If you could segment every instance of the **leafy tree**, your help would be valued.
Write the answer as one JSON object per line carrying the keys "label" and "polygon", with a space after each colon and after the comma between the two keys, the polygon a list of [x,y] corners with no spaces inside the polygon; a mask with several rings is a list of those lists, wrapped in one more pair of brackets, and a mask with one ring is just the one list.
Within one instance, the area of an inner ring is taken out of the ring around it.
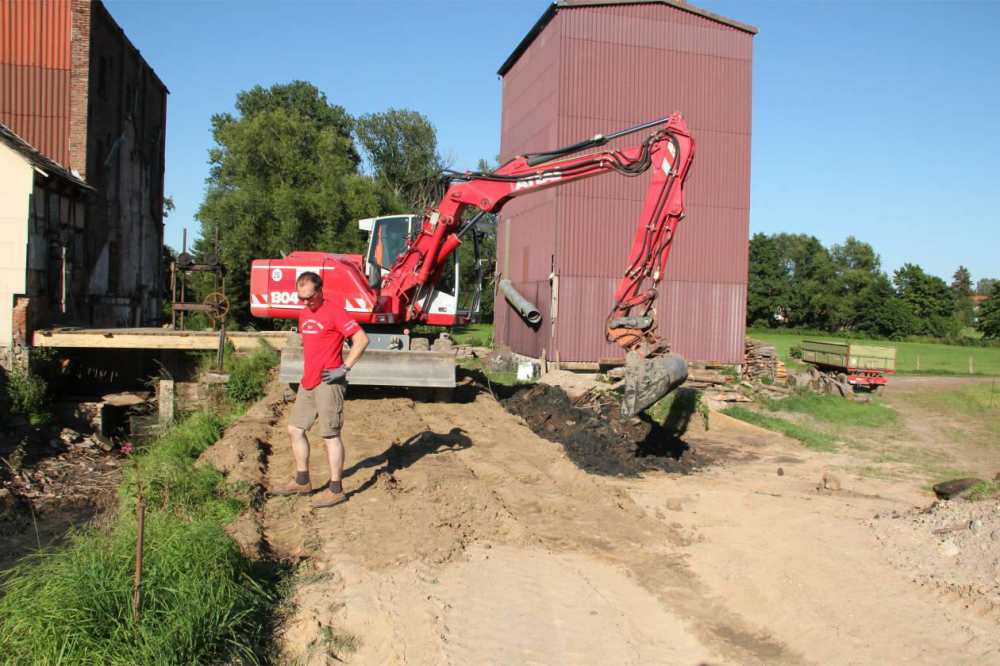
{"label": "leafy tree", "polygon": [[874,336],[898,340],[917,333],[922,326],[907,304],[895,292],[887,276],[883,273],[879,273],[858,295],[855,311],[851,322],[855,330]]}
{"label": "leafy tree", "polygon": [[976,287],[976,295],[983,296],[989,296],[993,288],[1000,280],[989,278],[983,278],[978,281]]}
{"label": "leafy tree", "polygon": [[918,265],[906,263],[902,268],[894,272],[893,280],[898,294],[905,301],[921,323],[921,333],[939,336],[956,335],[962,324],[952,316],[954,312],[954,298],[951,290],[941,278],[929,275]]}
{"label": "leafy tree", "polygon": [[1000,283],[995,283],[992,288],[987,298],[981,305],[979,315],[977,329],[983,333],[984,339],[1000,339]]}
{"label": "leafy tree", "polygon": [[205,198],[196,216],[202,224],[202,239],[213,238],[216,228],[220,233],[221,257],[228,270],[228,289],[235,317],[242,322],[249,319],[247,299],[252,259],[278,257],[281,253],[304,249],[334,252],[360,252],[365,243],[355,220],[384,213],[394,205],[390,194],[359,172],[360,157],[351,138],[355,123],[342,107],[329,103],[325,95],[309,82],[295,81],[265,89],[260,86],[236,94],[236,115],[227,112],[214,115],[211,121],[215,146],[209,150],[210,171]]}
{"label": "leafy tree", "polygon": [[837,271],[829,251],[813,236],[783,233],[774,237],[780,256],[789,276],[789,292],[784,304],[790,325],[833,330],[844,317],[842,298],[833,287],[837,284]]}
{"label": "leafy tree", "polygon": [[963,266],[959,266],[953,276],[951,287],[955,300],[955,310],[962,319],[964,326],[970,326],[974,323],[972,298],[973,292],[973,284],[969,270]]}
{"label": "leafy tree", "polygon": [[788,297],[790,289],[788,268],[782,257],[780,250],[774,236],[757,233],[750,239],[749,248],[748,298],[747,305],[747,323],[756,326],[775,327],[781,322],[779,315],[783,316],[785,301]]}
{"label": "leafy tree", "polygon": [[445,181],[440,174],[445,165],[437,150],[436,129],[426,117],[416,111],[405,109],[390,109],[386,112],[365,114],[357,119],[355,132],[377,180],[386,184],[397,197],[404,199],[414,212],[423,213],[427,207],[437,202],[443,194]]}
{"label": "leafy tree", "polygon": [[842,245],[834,245],[831,250],[831,256],[837,271],[837,289],[840,299],[838,305],[840,327],[846,327],[853,320],[862,303],[863,294],[882,276],[880,257],[869,244],[858,240],[850,235]]}

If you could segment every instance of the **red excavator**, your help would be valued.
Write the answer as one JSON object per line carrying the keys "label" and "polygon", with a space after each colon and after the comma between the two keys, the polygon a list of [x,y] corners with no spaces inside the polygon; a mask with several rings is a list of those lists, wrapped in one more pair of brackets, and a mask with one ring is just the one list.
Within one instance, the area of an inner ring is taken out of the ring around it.
{"label": "red excavator", "polygon": [[[626,377],[621,418],[631,417],[677,388],[688,377],[686,360],[669,350],[669,343],[657,335],[656,286],[663,274],[679,221],[683,218],[683,188],[696,147],[679,112],[668,117],[608,135],[599,134],[590,139],[557,149],[520,155],[491,172],[447,172],[451,178],[443,198],[424,215],[398,215],[362,220],[359,227],[370,234],[366,256],[298,251],[279,259],[253,261],[251,280],[251,313],[259,317],[296,318],[302,305],[297,299],[296,280],[302,272],[313,271],[322,276],[324,297],[341,303],[367,331],[372,344],[349,376],[352,384],[448,389],[455,387],[455,367],[453,354],[430,350],[427,339],[412,337],[408,328],[419,323],[452,326],[478,322],[482,275],[479,249],[482,220],[487,213],[498,213],[510,199],[611,172],[631,177],[653,170],[632,249],[603,328],[607,341],[626,349]],[[281,380],[296,384],[302,376],[301,337],[293,336],[282,352]],[[498,286],[512,306],[533,326],[540,322],[538,311],[502,275]],[[457,249],[471,236],[477,268],[473,285],[461,284]],[[650,129],[649,137],[636,146],[572,156],[623,136]],[[463,212],[476,207],[480,213],[463,222]]]}

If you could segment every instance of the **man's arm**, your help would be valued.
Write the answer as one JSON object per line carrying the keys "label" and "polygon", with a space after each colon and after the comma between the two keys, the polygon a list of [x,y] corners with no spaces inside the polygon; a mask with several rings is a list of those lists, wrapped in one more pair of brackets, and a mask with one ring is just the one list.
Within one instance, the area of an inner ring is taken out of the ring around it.
{"label": "man's arm", "polygon": [[364,330],[358,327],[357,331],[350,336],[352,341],[349,353],[345,361],[348,368],[352,368],[362,356],[369,343],[369,339]]}

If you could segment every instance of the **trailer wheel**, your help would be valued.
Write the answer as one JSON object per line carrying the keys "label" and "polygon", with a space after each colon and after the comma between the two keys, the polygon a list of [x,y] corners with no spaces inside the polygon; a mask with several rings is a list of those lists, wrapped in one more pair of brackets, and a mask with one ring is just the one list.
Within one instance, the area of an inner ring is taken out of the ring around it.
{"label": "trailer wheel", "polygon": [[807,370],[808,373],[813,379],[818,380],[822,373],[814,366],[810,365]]}
{"label": "trailer wheel", "polygon": [[871,394],[875,394],[879,393],[882,386],[877,384],[871,384],[869,388],[869,390]]}
{"label": "trailer wheel", "polygon": [[836,375],[837,382],[839,383],[848,384],[848,378],[846,374],[842,372]]}

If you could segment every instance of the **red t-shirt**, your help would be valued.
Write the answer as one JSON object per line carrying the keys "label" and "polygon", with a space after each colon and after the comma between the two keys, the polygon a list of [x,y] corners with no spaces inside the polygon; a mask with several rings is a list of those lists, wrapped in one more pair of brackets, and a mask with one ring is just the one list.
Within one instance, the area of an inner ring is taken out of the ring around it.
{"label": "red t-shirt", "polygon": [[302,336],[304,360],[304,374],[300,384],[307,389],[312,389],[320,383],[322,370],[335,369],[343,365],[342,351],[345,339],[359,330],[359,325],[346,311],[329,300],[325,300],[315,312],[306,307],[301,310],[299,316],[299,331]]}

